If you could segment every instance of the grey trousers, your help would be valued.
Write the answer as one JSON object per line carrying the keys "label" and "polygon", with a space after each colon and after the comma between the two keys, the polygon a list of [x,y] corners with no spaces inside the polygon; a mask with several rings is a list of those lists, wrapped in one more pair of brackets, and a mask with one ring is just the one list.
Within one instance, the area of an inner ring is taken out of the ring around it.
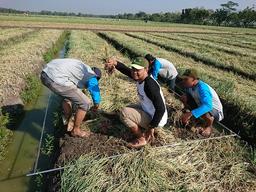
{"label": "grey trousers", "polygon": [[85,111],[89,110],[91,103],[90,99],[79,89],[74,85],[72,86],[66,86],[60,85],[51,80],[45,72],[42,72],[41,75],[41,82],[53,92],[65,99],[66,99],[77,105],[78,107],[79,108]]}

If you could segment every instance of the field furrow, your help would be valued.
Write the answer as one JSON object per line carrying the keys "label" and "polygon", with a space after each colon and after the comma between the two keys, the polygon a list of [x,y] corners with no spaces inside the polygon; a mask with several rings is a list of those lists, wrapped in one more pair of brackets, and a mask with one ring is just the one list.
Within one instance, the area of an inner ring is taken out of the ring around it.
{"label": "field furrow", "polygon": [[0,65],[0,71],[1,75],[0,80],[0,96],[1,100],[0,103],[2,104],[7,97],[11,95],[14,96],[18,96],[21,90],[24,85],[25,78],[30,74],[39,70],[44,62],[43,58],[43,54],[55,43],[62,33],[62,31],[54,30],[41,30],[40,32],[34,33],[25,41],[9,46],[8,49],[1,50]]}
{"label": "field furrow", "polygon": [[[127,54],[135,56],[142,55],[149,53],[156,55],[158,57],[166,58],[175,64],[179,71],[183,71],[185,68],[189,68],[194,67],[199,71],[201,78],[208,83],[215,89],[222,99],[225,104],[224,108],[225,116],[224,122],[236,131],[240,131],[242,124],[243,126],[245,122],[249,123],[244,127],[244,134],[250,137],[252,136],[253,128],[255,126],[256,108],[256,89],[254,85],[255,83],[254,81],[246,80],[232,73],[227,72],[217,69],[213,67],[205,67],[205,65],[199,62],[195,62],[193,59],[185,57],[181,55],[174,52],[170,52],[163,49],[158,46],[150,44],[144,41],[130,37],[120,33],[108,32],[102,32],[103,37],[109,38],[109,42],[115,44],[119,43],[118,49],[123,49],[124,53],[127,49],[128,50]],[[237,120],[236,122],[232,121],[235,117]]]}
{"label": "field furrow", "polygon": [[22,35],[29,32],[34,31],[34,29],[11,29],[13,30],[9,29],[1,29],[0,36],[0,43],[3,43],[9,40],[10,39],[21,36]]}
{"label": "field furrow", "polygon": [[[251,57],[255,59],[256,59],[256,55],[255,51],[248,49],[241,48],[234,46],[227,46],[226,44],[222,44],[222,45],[210,42],[206,42],[201,40],[196,40],[192,38],[186,37],[185,38],[181,36],[174,34],[166,34],[152,33],[152,35],[159,37],[165,38],[171,40],[183,42],[187,43],[191,46],[192,45],[196,47],[197,48],[205,47],[211,49],[211,48],[235,56],[240,56]],[[210,37],[209,38],[210,40]],[[256,46],[255,47],[256,49]]]}
{"label": "field furrow", "polygon": [[26,30],[28,29],[11,28],[0,28],[0,39],[5,38],[5,36],[9,36],[7,35],[17,33],[17,31]]}
{"label": "field furrow", "polygon": [[208,49],[205,47],[197,47],[194,45],[176,41],[169,40],[140,33],[127,33],[128,35],[141,40],[146,41],[150,43],[164,48],[169,51],[176,52],[182,55],[193,58],[194,60],[199,61],[207,65],[213,66],[220,69],[227,71],[231,71],[246,78],[249,78],[256,81],[256,62],[254,58],[236,57],[232,56],[216,50],[212,49]]}
{"label": "field furrow", "polygon": [[244,35],[231,33],[229,34],[223,34],[223,37],[222,35],[220,36],[216,35],[216,37],[220,37],[226,39],[226,40],[233,39],[238,42],[242,44],[254,45],[254,48],[256,44],[256,40],[255,35]]}
{"label": "field furrow", "polygon": [[[234,174],[230,174],[230,170],[240,165],[244,153],[232,138],[227,139],[197,142],[189,144],[183,144],[168,148],[156,148],[148,146],[145,150],[139,151],[125,155],[118,156],[117,158],[107,158],[105,157],[122,153],[133,152],[125,147],[123,141],[117,137],[120,132],[124,134],[125,128],[119,123],[113,127],[110,122],[108,125],[108,131],[112,129],[111,136],[105,136],[101,134],[94,134],[99,129],[103,130],[102,123],[102,117],[98,116],[97,121],[90,123],[84,123],[83,128],[95,131],[89,138],[81,140],[69,137],[65,137],[64,143],[61,148],[61,155],[58,159],[58,163],[68,163],[68,167],[63,172],[61,176],[60,186],[53,186],[65,191],[120,191],[120,192],[141,190],[139,191],[149,191],[148,189],[156,191],[173,191],[185,188],[198,191],[203,190],[215,190],[228,191],[234,189],[238,191],[244,190],[248,191],[256,189],[251,175],[244,168],[239,169],[239,178]],[[70,40],[70,51],[68,56],[81,59],[88,64],[92,66],[97,66],[103,69],[104,58],[114,56],[128,64],[131,61],[114,49],[95,34],[90,32],[73,31]],[[100,82],[103,99],[102,108],[107,111],[115,109],[136,100],[135,96],[136,94],[135,85],[122,75],[116,73],[112,76],[104,75]],[[157,136],[157,138],[164,136],[167,142],[171,139],[174,132],[170,131]],[[123,35],[124,44],[129,43],[133,44],[132,38]],[[116,37],[120,37],[118,33],[109,33]],[[126,53],[127,49],[122,49],[121,52]],[[222,182],[217,181],[222,176]],[[240,182],[240,176],[245,182]],[[133,51],[137,51],[135,44]],[[199,176],[197,169],[201,170]],[[228,173],[223,176],[223,171]],[[126,55],[132,57],[132,54]],[[214,154],[214,158],[210,157]],[[176,100],[172,98],[173,102]]]}
{"label": "field furrow", "polygon": [[11,32],[4,35],[0,35],[0,51],[1,51],[6,48],[7,48],[13,44],[18,43],[27,39],[31,35],[34,33],[38,32],[40,30],[34,29],[16,29],[15,31],[11,31]]}
{"label": "field furrow", "polygon": [[228,45],[242,48],[250,50],[250,51],[255,50],[256,50],[256,43],[253,43],[251,37],[248,38],[250,39],[242,40],[238,40],[238,37],[240,36],[229,36],[219,35],[219,36],[200,34],[177,34],[181,37],[189,38],[198,40],[202,40],[206,42],[218,43],[219,44],[223,45]]}

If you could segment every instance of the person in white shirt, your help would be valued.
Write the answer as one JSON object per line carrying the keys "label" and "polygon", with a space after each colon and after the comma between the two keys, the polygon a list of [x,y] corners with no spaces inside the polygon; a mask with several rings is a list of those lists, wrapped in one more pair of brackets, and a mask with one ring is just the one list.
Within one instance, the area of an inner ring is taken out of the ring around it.
{"label": "person in white shirt", "polygon": [[130,105],[121,109],[119,115],[120,119],[131,131],[136,138],[127,146],[134,148],[138,148],[142,147],[148,143],[153,137],[154,133],[154,129],[158,127],[163,127],[167,122],[168,115],[164,97],[160,86],[157,82],[152,76],[148,74],[148,65],[147,61],[142,57],[140,57],[135,59],[130,68],[115,59],[108,59],[108,62],[106,64],[106,69],[114,70],[115,69],[126,75],[136,81],[137,90],[139,99],[139,104],[135,105]]}
{"label": "person in white shirt", "polygon": [[174,65],[169,61],[165,59],[161,58],[157,58],[150,54],[147,54],[145,57],[149,63],[150,67],[149,72],[153,76],[155,80],[157,80],[159,76],[165,82],[166,82],[171,90],[174,90],[175,86],[176,78],[178,74],[178,73]]}
{"label": "person in white shirt", "polygon": [[210,136],[212,132],[212,126],[214,121],[221,121],[224,117],[222,104],[217,94],[214,89],[204,82],[198,78],[198,74],[196,69],[187,69],[181,77],[183,85],[186,89],[186,93],[181,97],[181,99],[185,106],[185,108],[190,109],[190,111],[186,111],[182,116],[182,123],[187,124],[191,117],[204,119],[206,123],[204,128],[199,130],[199,133],[206,137]]}

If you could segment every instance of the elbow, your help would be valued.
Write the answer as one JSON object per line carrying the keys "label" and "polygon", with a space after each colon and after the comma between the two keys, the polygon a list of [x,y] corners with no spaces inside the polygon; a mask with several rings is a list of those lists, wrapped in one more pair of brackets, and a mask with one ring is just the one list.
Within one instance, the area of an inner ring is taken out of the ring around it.
{"label": "elbow", "polygon": [[101,100],[102,99],[95,99],[94,102],[94,104],[100,104]]}
{"label": "elbow", "polygon": [[93,103],[96,104],[100,104],[101,100],[101,97],[93,96],[92,97]]}
{"label": "elbow", "polygon": [[208,112],[212,111],[213,109],[213,105],[211,104],[207,104],[206,106],[208,110]]}
{"label": "elbow", "polygon": [[156,110],[156,113],[162,118],[163,117],[165,112],[165,108],[160,108],[162,109]]}
{"label": "elbow", "polygon": [[212,111],[213,107],[213,106],[212,102],[204,102],[201,107],[203,110],[203,111],[208,112]]}

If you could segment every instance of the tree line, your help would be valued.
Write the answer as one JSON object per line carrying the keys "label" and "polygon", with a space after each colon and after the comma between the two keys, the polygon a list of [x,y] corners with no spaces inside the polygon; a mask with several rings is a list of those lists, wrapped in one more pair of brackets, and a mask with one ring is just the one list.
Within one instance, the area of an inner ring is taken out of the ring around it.
{"label": "tree line", "polygon": [[134,14],[132,13],[127,13],[115,15],[98,15],[79,13],[58,12],[54,11],[54,12],[50,11],[32,12],[26,11],[26,12],[13,9],[0,8],[0,12],[5,13],[24,13],[28,14],[51,15],[67,16],[90,17],[98,17],[118,19],[139,20],[144,20],[145,22],[152,21],[158,22],[181,23],[188,24],[211,25],[225,26],[244,27],[256,27],[256,10],[254,6],[245,8],[245,9],[238,11],[237,8],[240,5],[237,3],[232,1],[228,1],[228,2],[220,5],[220,8],[215,10],[202,8],[188,8],[184,9],[180,12],[175,12],[157,13],[149,14],[142,11]]}
{"label": "tree line", "polygon": [[232,1],[228,1],[227,3],[221,4],[219,9],[214,10],[202,8],[190,8],[184,9],[180,12],[176,12],[174,13],[170,12],[164,13],[158,13],[148,14],[144,12],[140,12],[135,14],[127,13],[123,14],[119,14],[115,16],[112,16],[112,18],[124,19],[135,20],[144,20],[145,22],[150,21],[162,22],[179,23],[191,24],[210,25],[226,26],[245,27],[251,27],[256,26],[256,11],[255,7],[248,7],[242,10],[236,11],[239,4]]}

